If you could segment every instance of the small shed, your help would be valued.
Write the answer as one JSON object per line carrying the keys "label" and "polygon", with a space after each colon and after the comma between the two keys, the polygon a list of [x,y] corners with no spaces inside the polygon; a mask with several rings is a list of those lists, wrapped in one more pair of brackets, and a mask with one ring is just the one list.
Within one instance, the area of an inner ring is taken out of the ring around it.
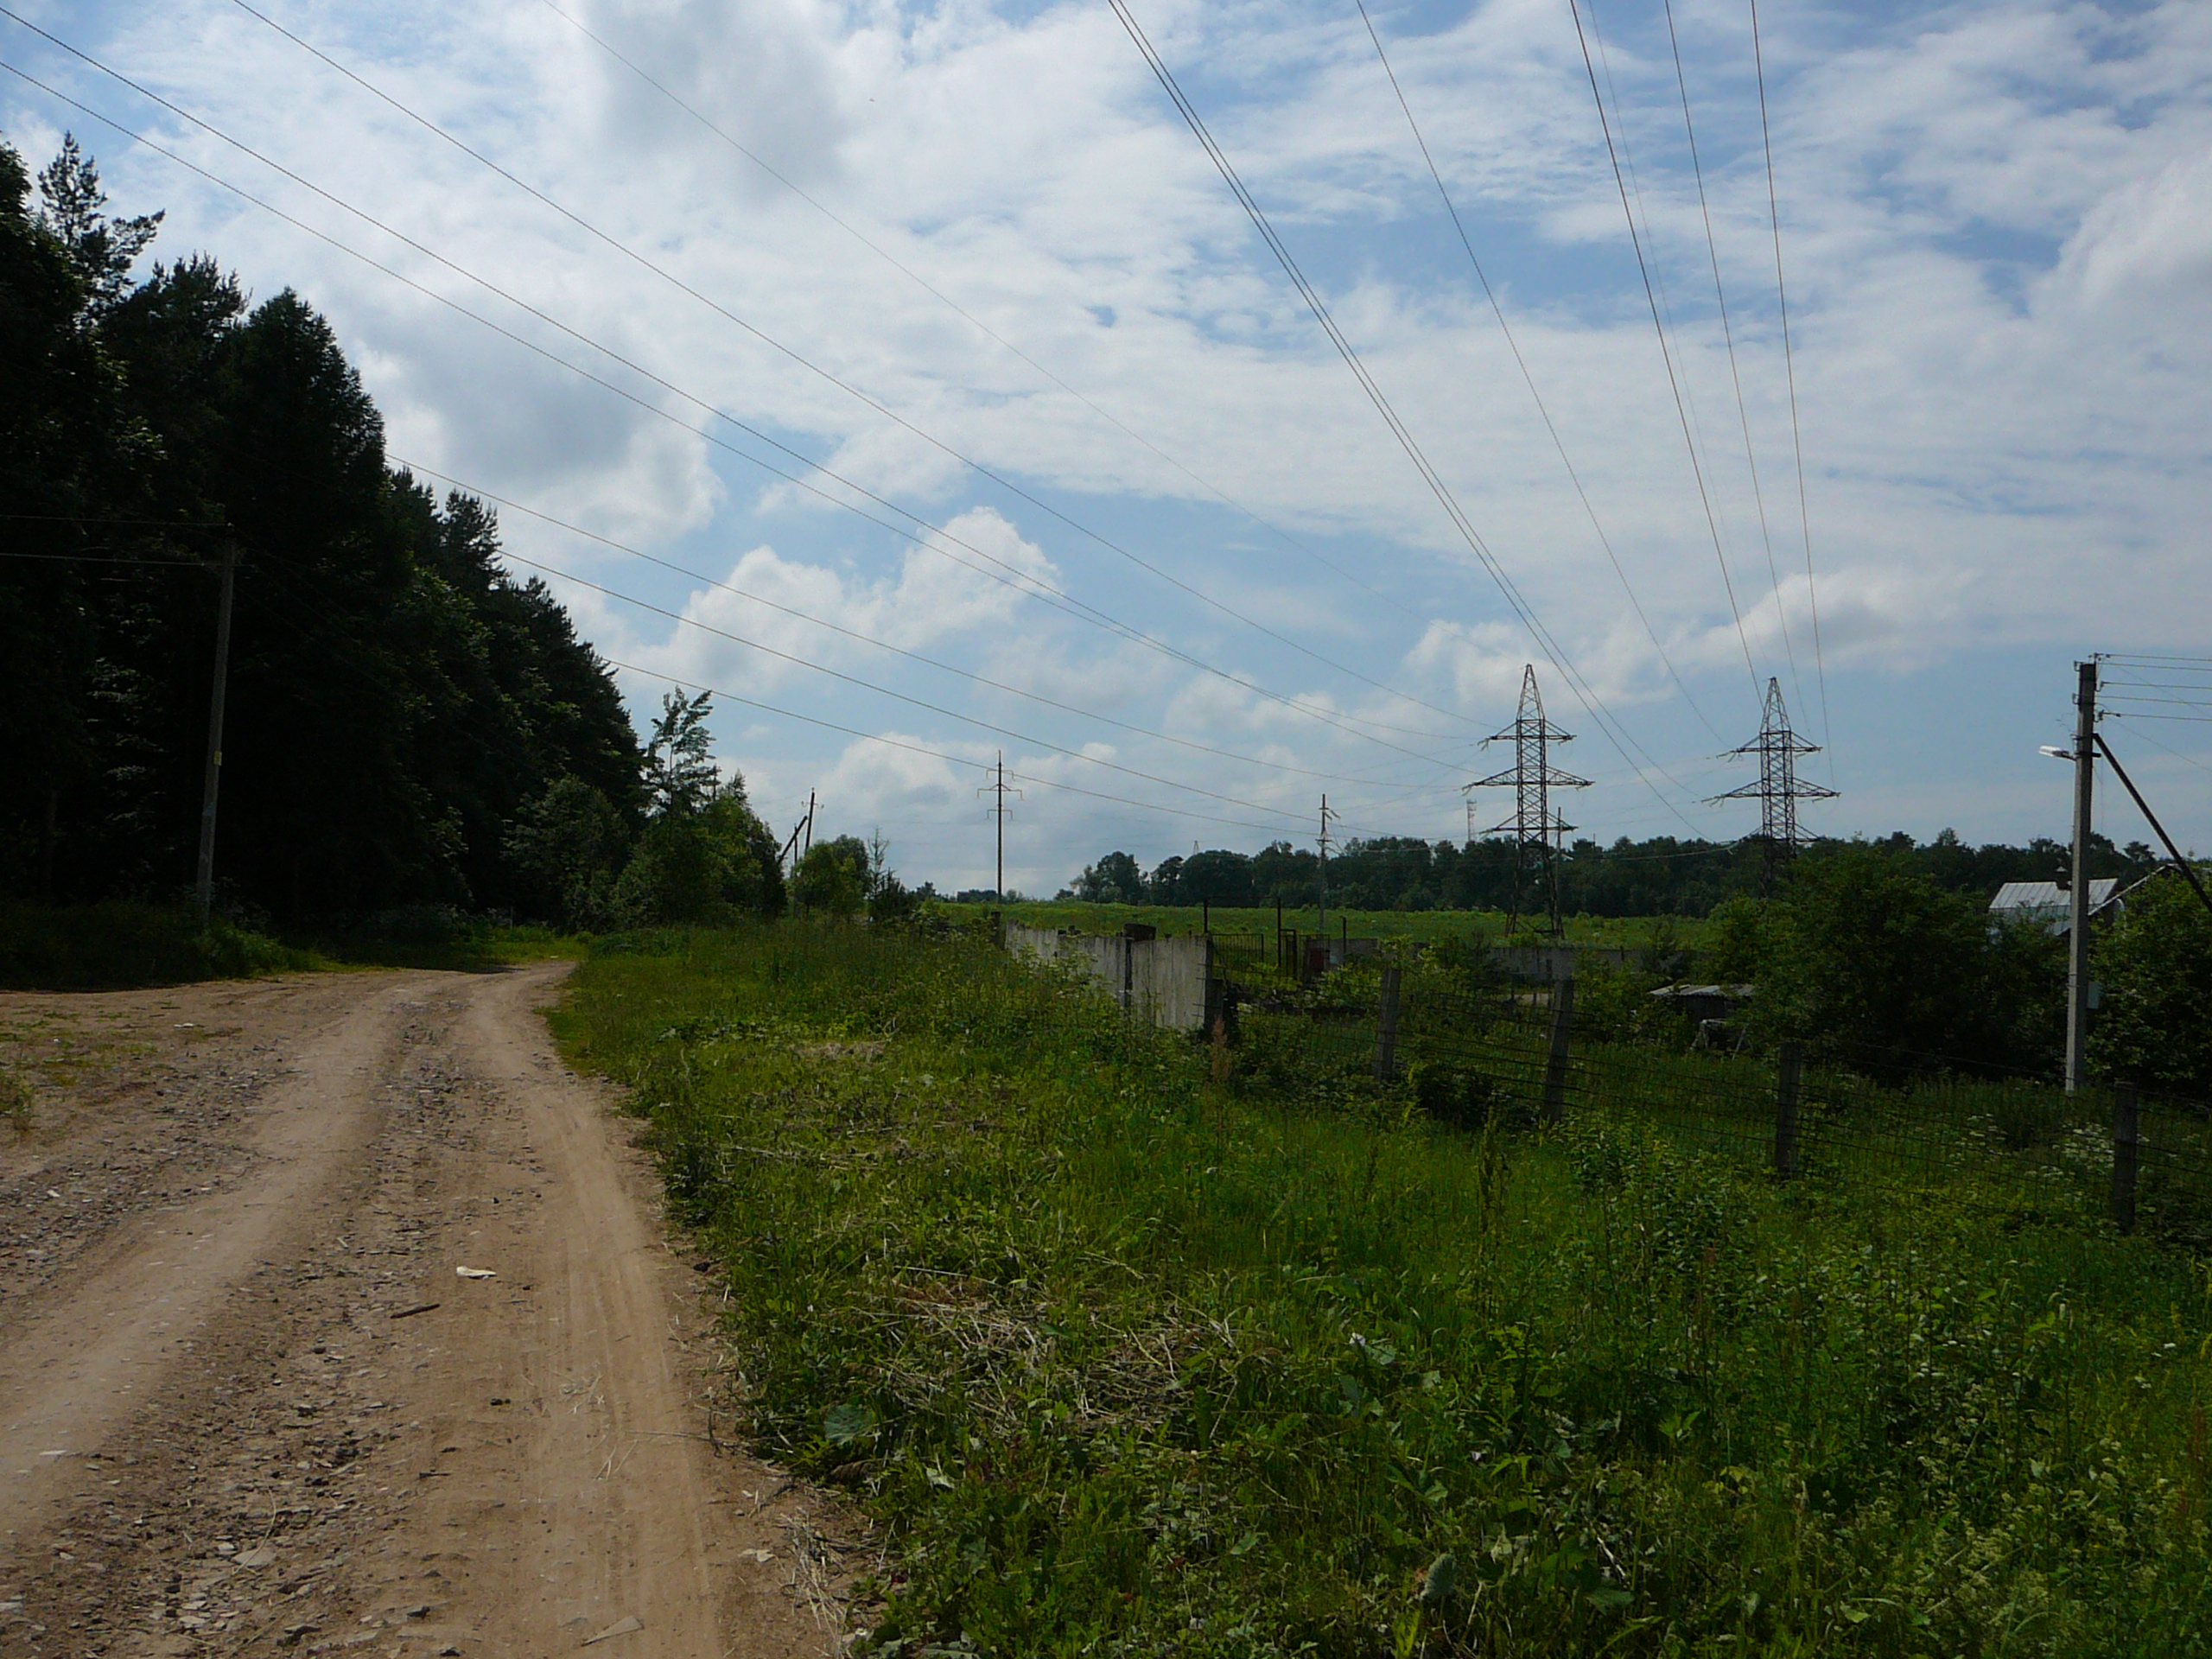
{"label": "small shed", "polygon": [[[2071,892],[2053,881],[2017,881],[2004,884],[1989,903],[1988,911],[1993,922],[2018,921],[2035,923],[2062,938],[2071,930]],[[2114,918],[2125,910],[2119,878],[2097,878],[2089,883],[2090,915],[2094,918],[2108,913]]]}
{"label": "small shed", "polygon": [[1727,1020],[1736,1008],[1752,996],[1755,988],[1748,984],[1700,984],[1676,983],[1658,988],[1649,994],[1699,1024]]}

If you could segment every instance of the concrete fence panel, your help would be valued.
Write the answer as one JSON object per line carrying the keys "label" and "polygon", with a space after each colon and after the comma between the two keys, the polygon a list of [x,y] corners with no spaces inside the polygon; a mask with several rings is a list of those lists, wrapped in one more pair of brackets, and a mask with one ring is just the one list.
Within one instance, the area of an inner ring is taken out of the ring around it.
{"label": "concrete fence panel", "polygon": [[1204,937],[1141,939],[1041,929],[1007,924],[1004,930],[1004,944],[1010,952],[1039,960],[1077,965],[1102,990],[1126,1009],[1163,1028],[1195,1031],[1204,1027],[1207,1007],[1206,986],[1211,972],[1211,940]]}

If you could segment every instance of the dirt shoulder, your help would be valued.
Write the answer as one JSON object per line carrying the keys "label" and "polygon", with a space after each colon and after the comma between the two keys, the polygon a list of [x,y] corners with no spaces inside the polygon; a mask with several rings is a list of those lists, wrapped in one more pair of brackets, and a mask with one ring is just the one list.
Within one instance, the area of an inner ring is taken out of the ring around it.
{"label": "dirt shoulder", "polygon": [[561,1066],[537,1014],[567,967],[551,963],[504,974],[358,973],[85,997],[0,995],[0,1067],[29,1091],[0,1122],[0,1653],[69,1656],[348,1651],[538,1655],[589,1646],[611,1656],[791,1655],[832,1651],[840,1629],[829,1513],[817,1498],[715,1442],[706,1401],[712,1349],[700,1279],[667,1248],[652,1176],[600,1090]]}

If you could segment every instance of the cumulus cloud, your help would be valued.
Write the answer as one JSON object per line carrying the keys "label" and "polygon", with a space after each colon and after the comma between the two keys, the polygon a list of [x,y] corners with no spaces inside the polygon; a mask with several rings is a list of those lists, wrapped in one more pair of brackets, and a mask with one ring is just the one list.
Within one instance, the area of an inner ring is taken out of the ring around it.
{"label": "cumulus cloud", "polygon": [[[845,229],[799,200],[534,0],[473,9],[291,0],[280,17],[621,245],[582,228],[218,0],[51,10],[52,25],[305,175],[690,394],[644,382],[24,35],[11,41],[29,67],[487,315],[639,391],[642,409],[524,352],[142,151],[89,130],[121,208],[169,207],[162,249],[212,248],[264,296],[290,283],[331,315],[388,413],[394,450],[784,604],[1098,714],[1254,755],[1236,792],[1288,810],[1326,774],[1361,780],[1376,815],[1444,832],[1466,741],[1506,720],[1533,645],[1306,313],[1103,9],[823,5],[817,0],[563,0],[563,8],[843,218]],[[1566,10],[1545,0],[1484,0],[1423,34],[1378,13],[1399,73],[1516,336],[1509,353],[1357,19],[1327,9],[1157,6],[1145,21],[1496,558],[1620,721],[1670,758],[1713,747],[1674,684],[1679,672],[1719,728],[1751,723],[1743,645],[1763,677],[1810,658],[1808,528],[1827,667],[1878,734],[1892,682],[1990,652],[2161,646],[2210,601],[2201,434],[2212,423],[2212,10],[2178,0],[2112,13],[2052,0],[1981,0],[1914,15],[1763,7],[1808,509],[1802,524],[1759,127],[1741,9],[1678,6],[1715,235],[1710,256],[1660,14],[1607,9],[1607,65],[1705,491],[1697,487]],[[1075,747],[1107,740],[1128,765],[1205,785],[1225,764],[967,685],[717,588],[673,582],[510,516],[514,546],[649,598],[702,629],[567,589],[594,635],[640,665],[745,692],[812,688],[841,725],[921,731],[948,753],[984,740],[716,638],[732,632]],[[968,468],[948,448],[978,461],[1267,626],[1458,716],[1408,705],[1166,588]],[[782,787],[826,778],[874,803],[868,746],[769,721],[738,757]],[[954,559],[1046,577],[1128,625],[1320,711],[1303,714],[1016,594]],[[909,509],[982,551],[916,550],[739,461],[726,442],[893,524]],[[34,146],[82,119],[12,86],[0,119]],[[1866,795],[1882,807],[1973,775],[1970,748]],[[1109,821],[1045,792],[1020,834]],[[1249,507],[1357,576],[1347,584],[1251,524]],[[1632,777],[1585,816],[1662,813]],[[1580,480],[1571,482],[1521,376],[1525,362]],[[711,406],[791,447],[798,461],[709,416]],[[957,801],[881,796],[912,823]],[[1714,539],[1738,584],[1742,638],[1722,588]],[[1730,332],[1713,303],[1711,259],[1728,283]],[[857,499],[810,461],[894,504]]]}
{"label": "cumulus cloud", "polygon": [[682,612],[692,628],[679,627],[652,665],[699,683],[756,690],[810,677],[807,664],[884,667],[893,655],[880,647],[925,652],[1014,621],[1035,583],[1052,582],[1057,574],[1050,561],[995,511],[978,507],[950,521],[944,533],[910,550],[896,570],[872,582],[830,567],[784,558],[766,544],[742,554],[720,584],[695,592]]}

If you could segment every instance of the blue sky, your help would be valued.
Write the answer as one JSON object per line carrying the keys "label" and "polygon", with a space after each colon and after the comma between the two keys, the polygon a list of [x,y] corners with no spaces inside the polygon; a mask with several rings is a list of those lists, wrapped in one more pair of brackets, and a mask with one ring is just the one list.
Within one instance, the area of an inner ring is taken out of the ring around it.
{"label": "blue sky", "polygon": [[[1049,893],[1104,849],[1167,854],[1306,835],[1323,788],[1350,833],[1461,834],[1462,784],[1504,763],[1478,741],[1507,721],[1528,660],[1591,788],[1569,807],[1586,834],[1743,834],[1751,811],[1702,804],[1749,775],[1718,754],[1753,734],[1765,677],[1777,677],[1840,800],[1806,810],[1815,829],[2014,839],[2064,831],[2066,775],[2035,749],[2065,734],[2074,658],[2089,651],[2203,656],[2212,570],[2204,551],[2212,366],[2212,7],[2013,3],[1822,7],[1771,0],[1759,9],[1806,477],[1801,521],[1747,3],[1677,0],[1680,81],[1661,4],[1583,4],[1714,518],[1708,526],[1567,0],[1370,9],[1590,506],[1579,499],[1427,172],[1355,5],[1134,3],[1132,10],[1587,696],[1531,639],[1367,402],[1104,4],[922,7],[767,0],[346,6],[254,0],[267,16],[553,200],[571,219],[365,91],[232,0],[22,4],[23,16],[328,194],[317,195],[15,23],[0,21],[0,58],[399,273],[411,289],[9,76],[0,123],[35,164],[73,127],[99,157],[119,211],[168,210],[157,254],[212,250],[264,296],[290,284],[330,315],[385,412],[393,454],[500,497],[509,548],[554,579],[645,717],[671,681],[720,690],[716,747],[781,828],[818,791],[823,830],[882,830],[909,878],[987,886],[992,830],[975,791],[1000,749],[1025,790],[1008,829],[1008,880]],[[2212,847],[2212,744],[2183,704],[2136,705],[2105,729],[2181,840]],[[713,133],[583,34],[584,24],[727,134]],[[2109,787],[2099,823],[2124,841],[2145,832]],[[1682,119],[1685,84],[1705,178],[1702,211]]]}

